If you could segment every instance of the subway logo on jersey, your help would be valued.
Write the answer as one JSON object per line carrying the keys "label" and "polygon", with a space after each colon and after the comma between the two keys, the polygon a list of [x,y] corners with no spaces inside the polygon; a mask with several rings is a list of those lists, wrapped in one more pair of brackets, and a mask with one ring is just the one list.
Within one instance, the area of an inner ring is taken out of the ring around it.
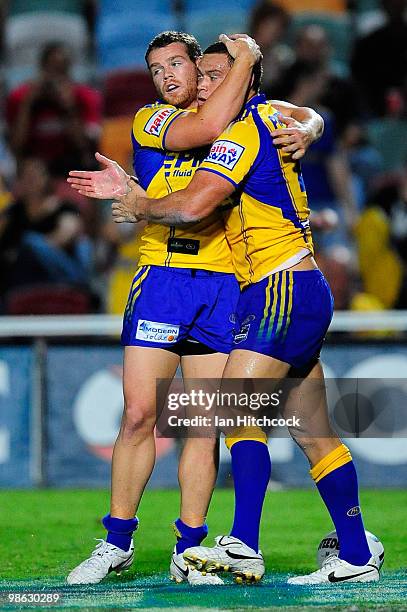
{"label": "subway logo on jersey", "polygon": [[176,112],[176,109],[166,108],[159,110],[152,115],[144,127],[144,131],[149,134],[157,136],[159,135],[163,127],[165,122],[169,116]]}
{"label": "subway logo on jersey", "polygon": [[212,146],[209,154],[206,160],[214,164],[217,164],[229,170],[233,170],[246,148],[232,141],[226,140],[217,140]]}

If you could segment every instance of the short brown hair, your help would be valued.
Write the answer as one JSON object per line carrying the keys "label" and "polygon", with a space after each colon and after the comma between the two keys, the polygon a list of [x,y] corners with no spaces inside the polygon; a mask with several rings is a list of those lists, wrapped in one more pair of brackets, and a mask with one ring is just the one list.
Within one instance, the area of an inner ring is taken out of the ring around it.
{"label": "short brown hair", "polygon": [[184,32],[170,31],[163,31],[152,39],[147,48],[145,56],[145,60],[148,66],[148,56],[153,49],[159,48],[163,48],[173,43],[177,43],[178,42],[184,44],[189,58],[195,63],[198,58],[202,55],[202,50],[198,42],[195,37]]}

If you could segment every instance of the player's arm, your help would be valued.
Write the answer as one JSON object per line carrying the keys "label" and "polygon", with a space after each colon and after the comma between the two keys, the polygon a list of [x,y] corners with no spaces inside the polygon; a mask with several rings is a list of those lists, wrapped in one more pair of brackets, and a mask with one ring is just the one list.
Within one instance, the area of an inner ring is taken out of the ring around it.
{"label": "player's arm", "polygon": [[254,65],[261,57],[260,49],[252,38],[237,38],[233,40],[225,35],[220,35],[219,40],[225,44],[230,54],[234,59],[233,66],[222,83],[203,105],[199,107],[196,113],[186,113],[179,117],[168,127],[165,137],[165,148],[174,151],[186,150],[211,144],[222,132],[236,116],[240,111],[245,99],[252,75],[252,69]]}
{"label": "player's arm", "polygon": [[307,107],[299,107],[288,102],[276,100],[269,101],[274,108],[282,114],[281,120],[286,124],[286,128],[282,128],[275,130],[272,134],[274,144],[282,147],[282,151],[286,153],[291,153],[293,160],[301,159],[311,144],[322,136],[324,129],[324,121],[321,115],[311,108]]}
{"label": "player's arm", "polygon": [[118,223],[127,222],[137,222],[143,220],[170,226],[196,222],[210,215],[222,201],[231,195],[235,189],[234,185],[224,177],[213,173],[197,172],[188,187],[159,199],[146,198],[143,191],[138,185],[133,184],[130,186],[131,190],[129,194],[120,198],[120,202],[113,203],[112,208],[113,219]]}
{"label": "player's arm", "polygon": [[112,207],[113,218],[117,222],[136,222],[140,220],[146,220],[166,225],[178,225],[197,221],[203,219],[216,209],[220,203],[231,195],[237,188],[251,169],[260,149],[260,136],[256,127],[243,122],[237,122],[229,127],[214,143],[208,156],[201,164],[187,188],[170,194],[160,199],[152,199],[145,197],[145,192],[137,185],[129,185],[131,190],[129,194],[120,198],[120,202],[114,203]]}

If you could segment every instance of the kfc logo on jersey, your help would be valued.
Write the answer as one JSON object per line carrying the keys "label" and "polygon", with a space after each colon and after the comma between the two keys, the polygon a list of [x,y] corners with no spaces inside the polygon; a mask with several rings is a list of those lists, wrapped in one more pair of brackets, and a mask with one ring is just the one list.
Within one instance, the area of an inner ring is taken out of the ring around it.
{"label": "kfc logo on jersey", "polygon": [[234,142],[226,140],[221,140],[215,142],[212,146],[209,154],[206,160],[212,163],[217,164],[229,170],[233,170],[246,148]]}
{"label": "kfc logo on jersey", "polygon": [[156,136],[158,136],[162,130],[165,122],[169,116],[176,112],[176,109],[166,108],[159,110],[152,115],[149,120],[144,127],[144,131],[149,134]]}

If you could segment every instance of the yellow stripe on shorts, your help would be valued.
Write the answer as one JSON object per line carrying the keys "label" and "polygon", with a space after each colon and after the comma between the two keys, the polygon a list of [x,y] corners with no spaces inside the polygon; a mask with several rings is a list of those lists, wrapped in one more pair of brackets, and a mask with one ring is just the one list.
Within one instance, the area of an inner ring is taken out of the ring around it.
{"label": "yellow stripe on shorts", "polygon": [[[279,271],[278,273],[274,274],[275,280],[273,291],[272,314],[269,321],[267,329],[267,335],[266,337],[268,341],[272,334],[275,319],[277,314],[278,298],[279,297],[278,288],[279,283],[281,274]],[[281,307],[281,300],[280,305]]]}
{"label": "yellow stripe on shorts", "polygon": [[288,295],[287,314],[282,340],[284,341],[285,338],[290,324],[290,320],[291,316],[293,301],[293,273],[292,271],[288,271],[289,282],[288,283]]}
{"label": "yellow stripe on shorts", "polygon": [[270,306],[271,290],[273,282],[273,275],[270,275],[269,278],[265,291],[266,291],[266,300],[264,309],[263,318],[260,325],[258,333],[258,337],[262,337],[264,330],[266,321],[270,313],[269,312]]}
{"label": "yellow stripe on shorts", "polygon": [[149,272],[151,266],[147,266],[147,268],[143,274],[140,277],[134,284],[132,288],[134,292],[130,304],[129,308],[130,312],[132,312],[134,308],[135,303],[141,293],[142,288],[142,284]]}
{"label": "yellow stripe on shorts", "polygon": [[287,277],[288,275],[286,271],[282,271],[282,278],[281,293],[279,313],[278,317],[278,321],[276,331],[276,336],[278,336],[282,327],[283,320],[284,318],[286,298],[287,286]]}

